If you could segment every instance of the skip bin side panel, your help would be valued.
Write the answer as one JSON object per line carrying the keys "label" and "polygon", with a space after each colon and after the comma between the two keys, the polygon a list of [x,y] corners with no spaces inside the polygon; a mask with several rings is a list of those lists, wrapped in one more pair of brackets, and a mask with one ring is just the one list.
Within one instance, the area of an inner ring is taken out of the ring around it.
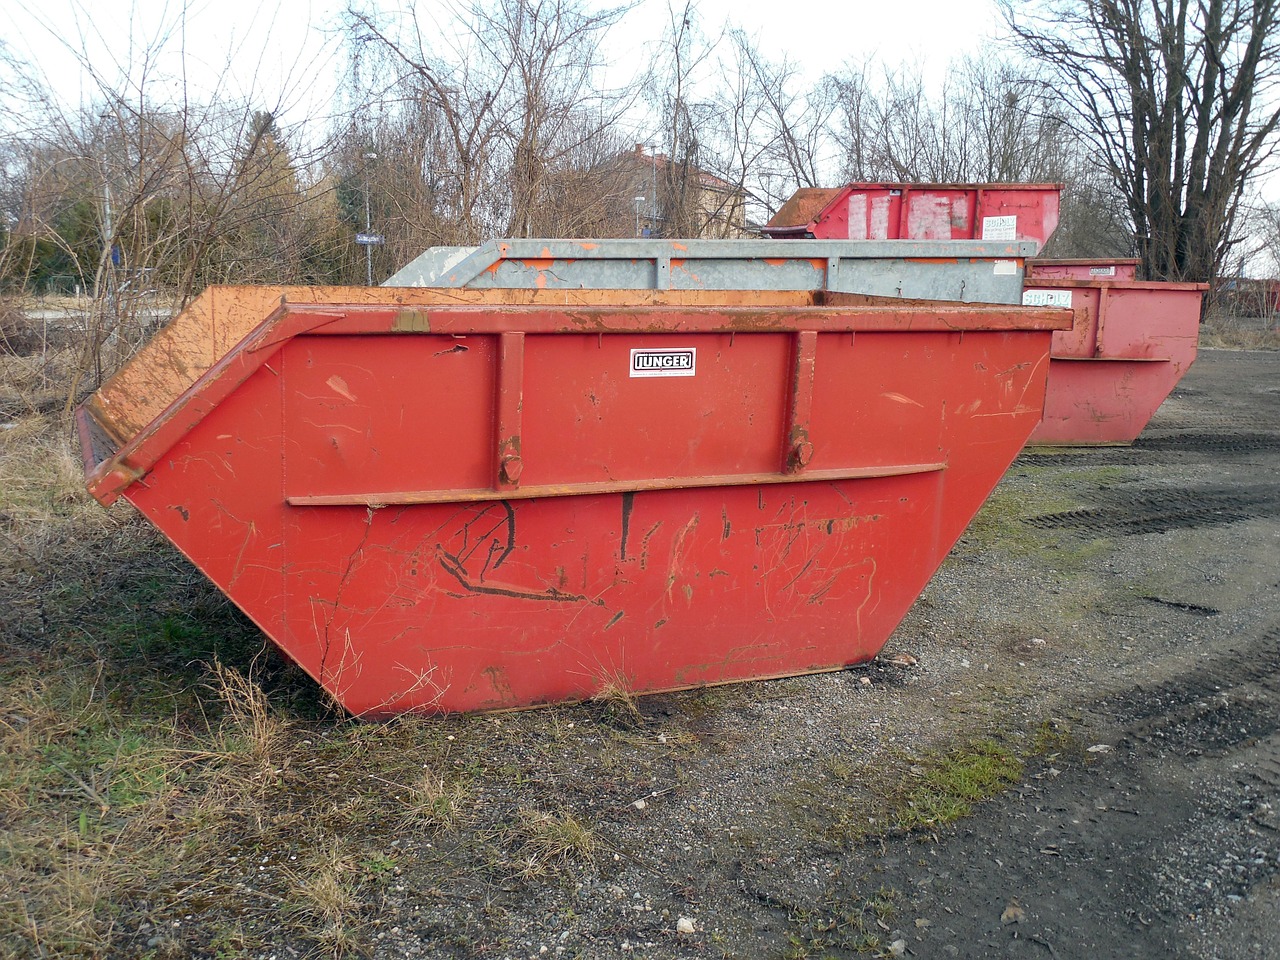
{"label": "skip bin side panel", "polygon": [[281,365],[285,388],[284,410],[289,429],[286,454],[285,496],[343,495],[352,492],[487,488],[494,481],[494,380],[496,337],[490,336],[418,336],[316,336],[295,338],[282,350]]}
{"label": "skip bin side panel", "polygon": [[1136,439],[1181,377],[1181,371],[1170,363],[1110,359],[1080,360],[1061,359],[1051,363],[1043,421],[1030,438],[1030,443],[1051,445],[1130,444]]}
{"label": "skip bin side panel", "polygon": [[124,495],[245,613],[278,643],[283,633],[285,563],[282,530],[282,428],[280,383],[271,361],[237,389],[162,458],[144,478],[126,488]]}
{"label": "skip bin side panel", "polygon": [[1100,356],[1125,359],[1170,360],[1185,368],[1194,360],[1198,339],[1202,293],[1192,285],[1151,284],[1132,287],[1121,286],[1107,287],[1105,321],[1098,335]]}
{"label": "skip bin side panel", "polygon": [[[879,378],[885,392],[925,397],[933,452],[947,466],[902,477],[460,503],[290,508],[286,519],[289,589],[284,645],[352,712],[374,716],[406,709],[456,710],[518,706],[589,695],[609,682],[644,691],[831,669],[875,655],[1012,457],[1038,413],[1035,367],[1048,354],[1045,334],[856,334],[864,359],[860,369],[831,359],[845,333],[820,336],[814,376],[839,382],[857,368]],[[743,371],[758,350],[761,406],[770,386],[782,393],[784,366],[774,355],[774,335],[737,336]],[[539,405],[591,391],[607,380],[548,378],[526,384],[526,426]],[[637,392],[602,405],[620,437],[636,442],[629,415],[650,399]],[[565,367],[612,365],[608,353],[580,357],[583,345],[599,351],[595,337],[566,336]],[[861,404],[856,391],[822,387],[814,397],[832,396],[848,416]],[[844,466],[875,461],[864,437],[843,447]],[[717,428],[668,416],[669,432],[688,438]],[[525,459],[554,433],[525,430]],[[815,402],[814,443],[846,424],[819,421]],[[971,390],[979,402],[954,410],[950,395]],[[538,337],[529,337],[528,366],[538,368]],[[719,428],[728,437],[742,424],[725,419]],[[913,404],[887,396],[883,403],[910,410]],[[952,381],[952,363],[967,371]]]}
{"label": "skip bin side panel", "polygon": [[301,544],[319,539],[350,562],[295,566],[296,589],[290,591],[290,620],[297,628],[314,630],[326,655],[321,680],[350,711],[371,716],[411,709],[491,709],[586,697],[613,683],[638,692],[829,669],[872,656],[915,597],[913,577],[890,577],[887,569],[930,567],[930,494],[936,476],[891,481],[678,491],[457,505],[425,505],[376,511],[299,511],[290,518],[290,538]]}

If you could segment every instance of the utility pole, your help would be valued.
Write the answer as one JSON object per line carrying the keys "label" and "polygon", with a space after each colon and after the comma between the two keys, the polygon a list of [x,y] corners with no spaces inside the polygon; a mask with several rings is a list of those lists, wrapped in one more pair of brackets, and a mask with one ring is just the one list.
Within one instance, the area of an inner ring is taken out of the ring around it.
{"label": "utility pole", "polygon": [[651,236],[656,235],[657,207],[657,198],[656,179],[657,167],[656,144],[650,144],[649,147],[652,160],[652,195],[651,208],[650,231]]}
{"label": "utility pole", "polygon": [[[362,155],[366,162],[365,166],[364,187],[365,229],[366,236],[371,234],[370,185],[370,162],[377,159],[377,152],[369,151]],[[366,269],[367,285],[372,287],[372,243],[365,243],[366,255]]]}

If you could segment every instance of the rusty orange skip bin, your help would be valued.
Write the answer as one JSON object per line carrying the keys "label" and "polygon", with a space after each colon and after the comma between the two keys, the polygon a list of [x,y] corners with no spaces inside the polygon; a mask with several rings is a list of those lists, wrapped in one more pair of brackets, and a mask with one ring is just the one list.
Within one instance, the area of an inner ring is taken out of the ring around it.
{"label": "rusty orange skip bin", "polygon": [[823,293],[216,288],[208,291],[78,410],[89,488],[104,504],[125,496],[347,710],[360,716],[508,708],[583,698],[618,683],[638,693],[837,669],[874,657],[1040,419],[1051,335],[1072,322],[1068,311],[1007,306],[905,303]]}
{"label": "rusty orange skip bin", "polygon": [[1193,362],[1196,355],[1202,299],[1207,284],[1133,280],[1136,260],[1029,261],[1023,303],[1073,308],[1077,318],[1074,328],[1055,333],[1043,422],[1032,435],[1029,443],[1047,445],[1112,445],[1133,443]]}

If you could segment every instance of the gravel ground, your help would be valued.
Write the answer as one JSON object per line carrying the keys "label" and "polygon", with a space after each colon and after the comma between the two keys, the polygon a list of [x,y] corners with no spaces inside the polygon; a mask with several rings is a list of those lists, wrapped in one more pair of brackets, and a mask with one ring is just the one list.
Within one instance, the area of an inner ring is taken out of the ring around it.
{"label": "gravel ground", "polygon": [[[874,663],[838,673],[500,715],[363,724],[324,714],[311,684],[298,685],[276,661],[256,741],[189,760],[133,814],[122,806],[113,842],[98,842],[76,798],[122,758],[115,746],[99,764],[90,750],[47,753],[92,733],[57,709],[7,708],[10,742],[26,750],[29,832],[0,818],[33,851],[30,864],[0,861],[24,885],[21,930],[0,930],[0,955],[147,957],[599,958],[1106,957],[1280,958],[1280,352],[1206,350],[1133,448],[1024,452]],[[9,670],[36,693],[55,685],[59,664],[43,653],[45,608],[76,610],[75,596],[110,599],[107,580],[134,590],[137,622],[114,654],[105,634],[95,677],[214,709],[213,699],[178,688],[208,683],[173,657],[221,661],[253,674],[259,636],[179,557],[129,519],[76,520],[63,554],[33,534],[17,568],[41,589],[11,590]],[[108,719],[129,733],[158,725],[131,689]],[[90,874],[99,885],[79,928],[57,919]],[[54,930],[67,929],[61,953],[27,930]],[[174,621],[146,645],[148,617]]]}
{"label": "gravel ground", "polygon": [[[372,939],[376,957],[467,956],[825,957],[873,954],[930,957],[1280,957],[1280,699],[1280,353],[1209,350],[1199,360],[1135,447],[1023,454],[875,664],[843,673],[644,699],[641,717],[625,736],[584,707],[481,721],[511,728],[501,759],[529,758],[541,787],[490,783],[481,820],[494,826],[530,805],[558,803],[591,825],[597,851],[541,876],[511,871],[521,854],[508,849],[507,873],[486,868],[473,827],[443,843],[399,835],[400,881],[378,906]],[[903,830],[901,814],[922,771],[993,742],[1027,759],[1015,784],[950,825]]]}

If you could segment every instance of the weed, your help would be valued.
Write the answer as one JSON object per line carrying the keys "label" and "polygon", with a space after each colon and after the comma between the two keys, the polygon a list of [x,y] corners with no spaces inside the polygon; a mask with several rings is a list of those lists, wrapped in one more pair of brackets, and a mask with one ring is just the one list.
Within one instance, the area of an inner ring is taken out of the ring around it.
{"label": "weed", "polygon": [[463,782],[449,783],[441,776],[429,770],[423,770],[410,792],[410,819],[412,824],[434,831],[442,831],[454,828],[463,821],[471,799],[471,793]]}
{"label": "weed", "polygon": [[269,762],[274,747],[284,731],[284,726],[272,713],[267,699],[260,686],[234,668],[215,660],[210,669],[211,675],[210,688],[224,706],[223,742],[225,750],[230,753],[247,752],[253,759]]}
{"label": "weed", "polygon": [[544,874],[553,869],[562,869],[575,860],[593,863],[598,842],[593,832],[570,812],[566,811],[556,814],[537,810],[521,809],[518,815],[517,830],[520,843],[518,866],[520,874],[527,879]]}
{"label": "weed", "polygon": [[358,931],[361,902],[357,892],[359,872],[354,858],[336,840],[320,847],[311,857],[305,870],[291,873],[294,889],[288,912],[297,919],[328,955],[335,957],[347,956],[359,949]]}
{"label": "weed", "polygon": [[640,711],[632,685],[625,676],[619,673],[602,677],[599,682],[599,687],[590,700],[599,710],[602,720],[624,729],[637,727],[643,723],[643,716]]}
{"label": "weed", "polygon": [[788,946],[783,955],[788,960],[804,960],[808,958],[831,957],[833,950],[863,954],[878,953],[884,945],[884,934],[890,931],[896,912],[897,890],[882,886],[872,897],[850,904],[847,898],[830,896],[817,908],[793,907],[788,911],[788,920],[793,929],[788,933]]}
{"label": "weed", "polygon": [[974,804],[998,794],[1018,780],[1022,773],[1023,763],[1012,750],[991,740],[980,740],[965,748],[958,748],[938,757],[926,758],[915,766],[919,768],[914,779],[901,796],[896,813],[897,826],[902,830],[935,829],[969,814]]}

